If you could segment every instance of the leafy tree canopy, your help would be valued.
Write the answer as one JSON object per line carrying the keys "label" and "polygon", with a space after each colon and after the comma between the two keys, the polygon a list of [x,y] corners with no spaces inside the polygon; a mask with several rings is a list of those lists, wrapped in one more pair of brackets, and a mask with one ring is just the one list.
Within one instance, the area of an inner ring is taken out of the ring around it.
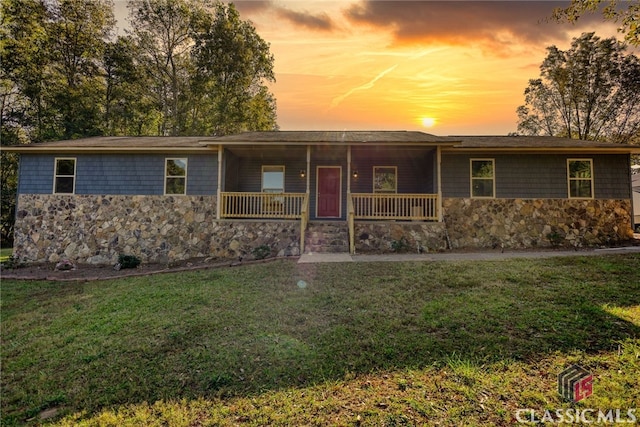
{"label": "leafy tree canopy", "polygon": [[640,3],[636,1],[600,0],[571,0],[570,5],[563,8],[561,7],[554,9],[553,16],[557,21],[568,21],[573,23],[586,13],[594,13],[600,10],[605,20],[613,21],[620,24],[618,30],[625,35],[625,40],[634,45],[640,45]]}
{"label": "leafy tree canopy", "polygon": [[526,103],[518,108],[518,131],[525,134],[534,135],[540,134],[575,138],[587,140],[604,140],[626,143],[637,141],[640,130],[640,62],[636,56],[625,52],[625,46],[614,38],[601,39],[592,33],[585,33],[573,40],[570,49],[564,51],[554,46],[547,48],[548,53],[540,67],[540,77],[531,80],[524,92]]}

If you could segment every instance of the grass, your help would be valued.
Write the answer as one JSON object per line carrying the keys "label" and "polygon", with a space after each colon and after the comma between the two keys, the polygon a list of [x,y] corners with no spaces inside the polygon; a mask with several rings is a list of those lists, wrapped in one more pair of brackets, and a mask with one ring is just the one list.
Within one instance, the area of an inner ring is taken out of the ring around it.
{"label": "grass", "polygon": [[[283,261],[234,268],[85,283],[21,282],[3,281],[1,291],[2,361],[1,398],[2,424],[40,423],[42,413],[56,414],[48,421],[61,425],[327,425],[400,425],[422,423],[453,425],[513,424],[517,408],[549,409],[562,408],[634,408],[640,400],[640,257],[636,255],[480,262],[306,264]],[[564,403],[556,391],[556,374],[576,362],[594,374],[594,395],[578,403]]]}
{"label": "grass", "polygon": [[7,261],[11,258],[13,250],[11,249],[13,248],[3,248],[1,249],[0,250],[0,263],[3,263]]}

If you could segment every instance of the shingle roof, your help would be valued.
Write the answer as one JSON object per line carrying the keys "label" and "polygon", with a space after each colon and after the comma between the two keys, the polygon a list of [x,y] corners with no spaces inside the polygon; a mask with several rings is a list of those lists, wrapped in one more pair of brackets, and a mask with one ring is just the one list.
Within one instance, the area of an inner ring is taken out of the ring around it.
{"label": "shingle roof", "polygon": [[334,145],[382,144],[423,145],[441,145],[450,150],[516,150],[521,151],[534,150],[569,150],[576,151],[585,150],[640,153],[640,147],[608,143],[542,136],[455,136],[443,137],[416,131],[274,131],[270,132],[249,132],[219,137],[209,136],[199,136],[169,137],[157,136],[127,137],[123,136],[97,137],[4,147],[7,151],[24,152],[36,151],[43,152],[78,152],[175,151],[206,151],[221,145],[239,145],[256,147],[274,145],[287,146],[323,144]]}
{"label": "shingle roof", "polygon": [[14,146],[3,147],[3,150],[23,152],[36,151],[45,151],[49,152],[64,151],[88,151],[92,152],[109,151],[169,151],[186,150],[207,151],[207,148],[200,143],[204,140],[212,139],[209,137],[173,137],[151,136],[134,137],[116,136],[108,136],[106,137],[93,137],[69,140],[54,141]]}
{"label": "shingle roof", "polygon": [[455,138],[442,137],[416,131],[273,131],[271,132],[248,132],[214,138],[210,143],[216,144],[233,143],[279,143],[284,144],[307,143],[388,143],[453,143],[460,140]]}

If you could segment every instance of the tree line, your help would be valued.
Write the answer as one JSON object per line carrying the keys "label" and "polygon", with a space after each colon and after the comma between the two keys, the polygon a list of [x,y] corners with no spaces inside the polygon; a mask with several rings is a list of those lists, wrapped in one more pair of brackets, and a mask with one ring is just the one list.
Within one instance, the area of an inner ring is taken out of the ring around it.
{"label": "tree line", "polygon": [[249,130],[272,130],[276,128],[275,100],[265,84],[274,81],[273,59],[268,43],[261,39],[250,22],[242,20],[234,6],[215,1],[189,0],[132,0],[128,1],[130,29],[125,35],[116,36],[113,3],[109,0],[1,0],[2,29],[1,60],[3,142],[35,142],[100,135],[217,135]]}

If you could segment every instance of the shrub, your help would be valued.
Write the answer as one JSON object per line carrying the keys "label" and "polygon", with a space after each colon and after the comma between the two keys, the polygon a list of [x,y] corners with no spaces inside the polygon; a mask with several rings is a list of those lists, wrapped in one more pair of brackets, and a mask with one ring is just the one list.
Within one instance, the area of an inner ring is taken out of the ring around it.
{"label": "shrub", "polygon": [[141,263],[140,259],[133,255],[120,255],[118,258],[118,263],[120,266],[120,268],[135,268]]}
{"label": "shrub", "polygon": [[268,245],[264,245],[264,244],[259,246],[252,249],[252,253],[257,260],[265,259],[267,257],[271,254],[271,249]]}

